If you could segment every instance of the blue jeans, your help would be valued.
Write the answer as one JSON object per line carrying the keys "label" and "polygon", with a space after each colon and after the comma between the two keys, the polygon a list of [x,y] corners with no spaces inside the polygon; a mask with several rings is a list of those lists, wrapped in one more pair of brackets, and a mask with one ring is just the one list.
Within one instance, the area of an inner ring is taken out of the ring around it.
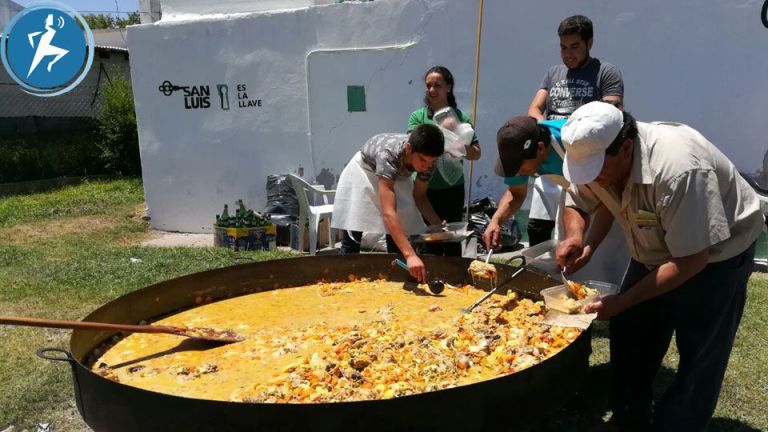
{"label": "blue jeans", "polygon": [[[705,431],[715,409],[733,343],[745,305],[747,282],[752,271],[755,245],[753,244],[742,253],[728,260],[709,264],[701,271],[676,289],[628,309],[610,320],[610,355],[614,381],[612,404],[615,422],[622,430],[687,431]],[[678,369],[671,385],[653,406],[652,401],[652,385],[670,343],[674,331],[680,357]],[[631,289],[635,283],[652,271],[640,263],[632,259],[622,284],[621,293]]]}

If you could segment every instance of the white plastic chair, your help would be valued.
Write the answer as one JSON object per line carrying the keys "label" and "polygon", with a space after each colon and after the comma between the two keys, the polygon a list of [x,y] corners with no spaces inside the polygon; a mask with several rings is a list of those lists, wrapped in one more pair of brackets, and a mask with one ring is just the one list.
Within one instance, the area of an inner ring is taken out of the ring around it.
{"label": "white plastic chair", "polygon": [[[336,191],[334,190],[325,190],[323,185],[312,185],[302,178],[293,174],[288,174],[287,177],[289,178],[298,198],[299,206],[299,217],[298,221],[299,235],[299,250],[304,250],[304,238],[306,227],[309,227],[309,249],[310,255],[316,255],[318,236],[319,223],[323,218],[327,218],[329,246],[334,247],[334,238],[332,235],[331,220],[333,208],[333,204],[329,202],[328,196],[333,197]],[[310,204],[310,202],[314,203],[315,194],[319,194],[322,198],[323,204],[319,205]],[[310,195],[312,195],[312,201],[310,201]]]}
{"label": "white plastic chair", "polygon": [[[755,191],[759,199],[761,211],[762,211],[765,218],[765,224],[762,231],[768,236],[768,189],[766,189],[753,178],[743,173],[740,173],[747,182]],[[765,257],[761,257],[755,256],[754,261],[758,270],[764,272],[768,271],[768,259]]]}

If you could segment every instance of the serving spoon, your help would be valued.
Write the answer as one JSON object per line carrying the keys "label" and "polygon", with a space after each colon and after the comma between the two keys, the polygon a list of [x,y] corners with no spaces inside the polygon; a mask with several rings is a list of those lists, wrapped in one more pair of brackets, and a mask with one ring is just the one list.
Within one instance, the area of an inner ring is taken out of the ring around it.
{"label": "serving spoon", "polygon": [[560,274],[561,272],[561,278],[564,284],[568,284],[569,280],[566,278],[565,273],[565,271],[566,269],[564,265],[561,269]]}
{"label": "serving spoon", "polygon": [[[430,291],[434,294],[439,294],[443,292],[445,284],[442,280],[438,279],[433,279],[428,281],[427,285],[428,285]],[[407,271],[409,271],[408,265],[400,259],[396,259],[392,262]]]}
{"label": "serving spoon", "polygon": [[566,268],[563,266],[560,271],[562,280],[566,288],[578,299],[579,297],[578,291],[576,286],[575,286],[573,281],[569,280],[565,275]]}
{"label": "serving spoon", "polygon": [[230,343],[243,341],[245,338],[230,330],[219,330],[203,327],[194,327],[159,325],[136,325],[64,320],[55,320],[20,317],[14,317],[0,316],[0,324],[53,328],[96,330],[115,330],[136,333],[161,333],[187,337],[193,339],[221,343]]}
{"label": "serving spoon", "polygon": [[493,254],[494,250],[494,248],[491,248],[488,252],[485,260],[485,264],[488,264],[492,254]]}

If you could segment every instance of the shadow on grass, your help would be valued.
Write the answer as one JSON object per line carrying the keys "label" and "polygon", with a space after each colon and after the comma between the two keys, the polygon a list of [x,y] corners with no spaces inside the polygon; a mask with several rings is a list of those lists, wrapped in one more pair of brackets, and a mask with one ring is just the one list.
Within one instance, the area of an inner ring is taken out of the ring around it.
{"label": "shadow on grass", "polygon": [[713,418],[707,430],[709,432],[764,432],[760,429],[757,429],[747,425],[740,421],[731,419],[723,418]]}
{"label": "shadow on grass", "polygon": [[607,430],[603,419],[609,411],[610,391],[612,381],[610,368],[608,363],[590,367],[590,369],[581,390],[561,409],[545,421],[531,428],[526,432],[595,431]]}
{"label": "shadow on grass", "polygon": [[66,176],[54,178],[0,184],[0,197],[7,196],[32,194],[52,192],[68,186],[72,186],[79,185],[87,181],[108,181],[122,178],[117,175],[94,175],[92,176]]}
{"label": "shadow on grass", "polygon": [[[526,432],[579,432],[583,431],[596,432],[613,432],[618,431],[605,423],[611,414],[610,401],[613,378],[609,362],[590,367],[588,374],[579,392],[557,412],[545,421],[526,430]],[[706,432],[756,432],[760,431],[739,420],[724,418],[713,418]],[[671,368],[662,366],[659,371],[654,382],[654,393],[656,400],[673,381],[676,370]],[[592,337],[607,337],[607,327],[596,326]]]}

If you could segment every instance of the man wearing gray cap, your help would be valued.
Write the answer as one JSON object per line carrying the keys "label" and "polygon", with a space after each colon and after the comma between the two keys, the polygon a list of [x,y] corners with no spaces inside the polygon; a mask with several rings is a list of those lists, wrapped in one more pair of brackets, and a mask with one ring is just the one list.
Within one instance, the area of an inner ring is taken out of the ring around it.
{"label": "man wearing gray cap", "polygon": [[[591,214],[606,208],[622,226],[632,259],[619,292],[589,306],[602,319],[610,319],[611,365],[614,373],[613,422],[623,430],[704,431],[715,409],[727,363],[745,303],[747,282],[752,270],[755,243],[764,223],[757,196],[728,159],[696,130],[678,123],[641,123],[608,103],[592,102],[577,109],[562,128],[562,139],[567,151],[563,166],[564,176],[571,182],[564,212],[565,238],[557,247],[557,261],[571,271],[584,265],[600,242],[599,236],[583,237]],[[652,383],[674,333],[680,357],[679,365],[673,382],[652,408]]]}

